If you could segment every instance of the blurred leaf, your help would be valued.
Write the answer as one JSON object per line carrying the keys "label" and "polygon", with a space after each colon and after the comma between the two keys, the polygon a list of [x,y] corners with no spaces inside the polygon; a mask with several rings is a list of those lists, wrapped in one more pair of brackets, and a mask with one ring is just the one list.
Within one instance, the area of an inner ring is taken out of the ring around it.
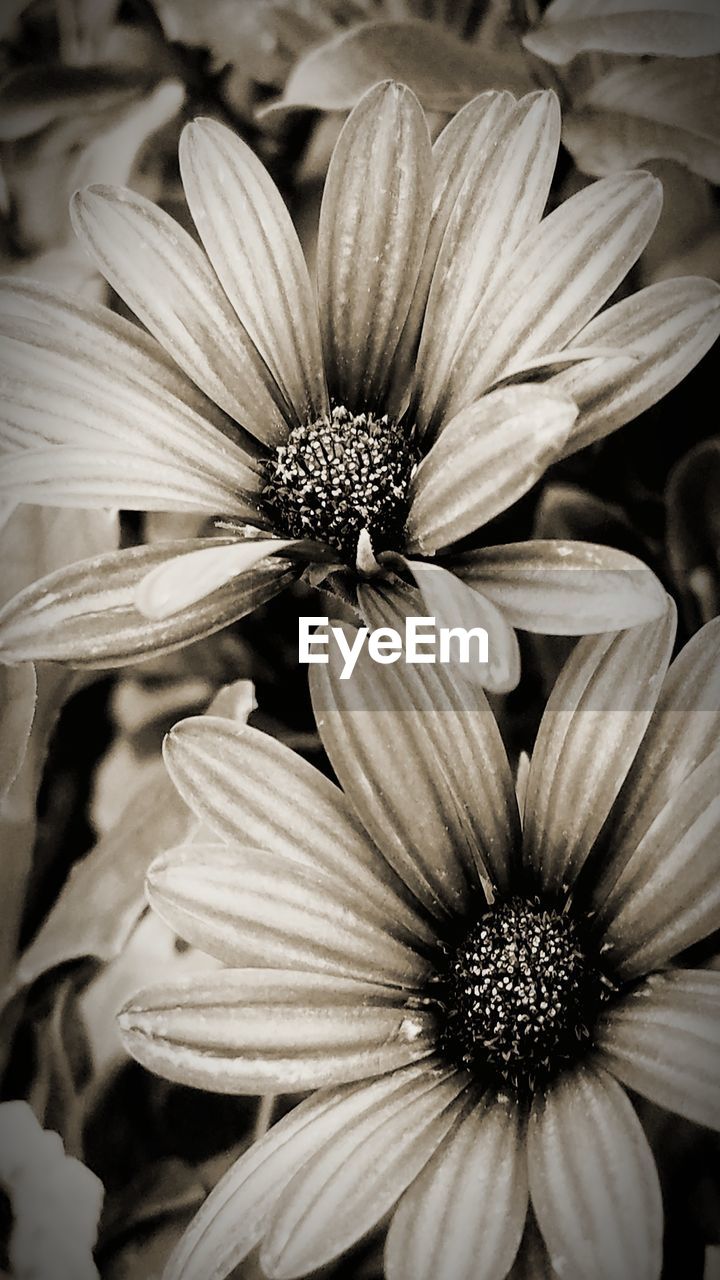
{"label": "blurred leaf", "polygon": [[68,1153],[82,1157],[82,1124],[83,1114],[80,1095],[90,1072],[89,1048],[77,1006],[78,997],[72,981],[65,979],[52,993],[51,1004],[45,1016],[34,1016],[32,1025],[35,1047],[35,1070],[30,1098],[34,1113],[41,1118],[44,1127],[59,1132]]}
{"label": "blurred leaf", "polygon": [[563,137],[579,168],[587,174],[601,176],[639,165],[650,159],[665,158],[679,162],[713,183],[720,183],[720,66],[715,59],[704,58],[690,63],[675,59],[660,59],[650,62],[631,62],[616,68],[595,83],[565,118]]}
{"label": "blurred leaf", "polygon": [[507,88],[521,93],[531,86],[519,62],[503,59],[484,61],[480,48],[462,41],[440,26],[424,22],[378,21],[362,23],[314,48],[299,61],[289,75],[283,96],[260,114],[295,108],[310,108],[322,110],[346,110],[352,107],[368,88],[382,80],[393,79],[407,84],[416,94],[426,109],[453,112],[475,95],[491,88]]}
{"label": "blurred leaf", "polygon": [[720,437],[714,437],[695,446],[677,464],[670,475],[666,492],[667,523],[666,532],[669,563],[676,585],[686,607],[689,629],[694,630],[720,612]]}
{"label": "blurred leaf", "polygon": [[0,713],[3,729],[0,745],[0,799],[4,796],[15,780],[23,762],[34,716],[37,693],[37,682],[33,665],[28,663],[14,668],[0,667]]}
{"label": "blurred leaf", "polygon": [[16,508],[0,532],[0,556],[3,566],[0,582],[0,604],[4,604],[26,586],[45,575],[72,563],[115,548],[118,544],[119,528],[117,512],[72,510],[23,505]]}
{"label": "blurred leaf", "polygon": [[58,64],[41,66],[36,63],[12,73],[0,84],[0,141],[12,141],[37,133],[72,117],[76,118],[87,136],[93,127],[93,118],[124,106],[150,87],[155,77],[148,71],[108,67],[77,67]]}
{"label": "blurred leaf", "polygon": [[[86,957],[108,962],[121,952],[145,907],[144,886],[146,867],[156,854],[184,840],[195,821],[172,784],[161,761],[150,764],[138,789],[130,798],[119,821],[72,870],[47,920],[20,960],[14,975],[4,994],[6,1000],[58,965]],[[230,715],[244,723],[254,704],[247,680],[222,688],[208,710],[211,714]]]}
{"label": "blurred leaf", "polygon": [[628,55],[663,55],[691,58],[720,52],[720,17],[715,0],[618,0],[554,0],[547,9],[539,26],[524,38],[524,44],[532,53],[556,65],[567,64],[578,54],[591,51],[602,51]]}

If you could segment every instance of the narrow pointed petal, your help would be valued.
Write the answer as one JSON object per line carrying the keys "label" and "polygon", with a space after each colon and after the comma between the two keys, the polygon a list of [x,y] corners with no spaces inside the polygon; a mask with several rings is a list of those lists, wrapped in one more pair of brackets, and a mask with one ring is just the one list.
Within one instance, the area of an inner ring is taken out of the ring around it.
{"label": "narrow pointed petal", "polygon": [[451,661],[456,668],[456,673],[467,683],[479,683],[491,693],[505,693],[516,687],[520,677],[520,650],[515,632],[501,610],[488,598],[468,586],[451,571],[431,561],[405,560],[407,567],[413,575],[424,604],[435,621],[436,628],[463,628],[469,631],[479,627],[488,633],[488,662],[484,664],[473,662],[463,665],[456,661],[457,651],[451,647]]}
{"label": "narrow pointed petal", "polygon": [[259,350],[298,420],[321,415],[327,408],[317,312],[304,258],[289,214],[274,183],[252,150],[226,127],[206,118],[187,126],[180,141],[180,167],[189,207],[201,238],[216,273],[246,332]]}
{"label": "narrow pointed petal", "polygon": [[[441,916],[460,912],[487,875],[507,884],[517,828],[517,814],[510,770],[496,724],[481,690],[455,682],[444,668],[423,669],[422,678],[411,665],[379,666],[363,651],[350,680],[340,680],[341,661],[333,648],[329,664],[311,669],[313,708],[324,745],[341,784],[377,845],[417,898],[430,911]],[[368,592],[362,603],[370,626],[402,628],[405,622],[391,593]],[[350,643],[354,637],[349,629],[345,632]]]}
{"label": "narrow pointed petal", "polygon": [[389,985],[417,987],[428,967],[409,946],[407,922],[383,915],[344,878],[301,863],[287,855],[248,847],[193,844],[170,851],[154,862],[148,871],[147,890],[151,905],[173,929],[193,945],[233,967],[256,967],[325,973],[371,981],[381,977]]}
{"label": "narrow pointed petal", "polygon": [[408,88],[388,81],[370,90],[352,111],[338,140],[328,170],[321,209],[318,242],[318,294],[329,385],[333,401],[356,410],[382,407],[384,391],[390,383],[392,358],[400,340],[418,278],[430,223],[432,172],[431,146],[425,117],[416,98]]}
{"label": "narrow pointed petal", "polygon": [[561,451],[579,411],[573,401],[536,386],[522,385],[491,392],[450,421],[421,463],[412,481],[412,502],[406,525],[408,551],[431,554],[474,532],[528,491]]}
{"label": "narrow pointed petal", "polygon": [[627,977],[652,970],[720,927],[720,877],[718,873],[718,853],[720,849],[720,797],[717,786],[720,767],[720,748],[716,748],[685,780],[657,815],[625,863],[619,876],[611,865],[609,888],[601,874],[594,891],[599,923],[605,924],[605,940],[612,948],[613,960]]}
{"label": "narrow pointed petal", "polygon": [[188,466],[184,459],[178,463],[152,455],[144,456],[111,444],[107,447],[62,445],[43,449],[29,449],[5,457],[0,474],[0,496],[41,505],[94,509],[113,508],[141,511],[182,511],[214,515],[221,513],[246,521],[258,522],[262,516],[255,502],[229,480],[222,480]]}
{"label": "narrow pointed petal", "polygon": [[186,542],[161,543],[105,554],[65,567],[35,583],[12,599],[0,612],[0,656],[8,663],[31,660],[67,662],[75,666],[103,668],[122,665],[156,654],[168,653],[231,624],[271,597],[296,578],[298,572],[279,559],[257,567],[249,579],[229,585],[169,620],[151,621],[143,618],[134,605],[134,593],[143,577],[163,561],[206,545],[211,540],[191,539]]}
{"label": "narrow pointed petal", "polygon": [[240,487],[257,488],[260,463],[227,417],[183,377],[153,339],[103,308],[91,306],[31,283],[22,283],[0,290],[0,372],[3,382],[0,435],[5,448],[13,449],[54,445],[111,447],[188,466],[223,483],[232,476]]}
{"label": "narrow pointed petal", "polygon": [[362,1131],[367,1117],[384,1108],[400,1105],[404,1097],[421,1095],[430,1074],[426,1065],[412,1066],[363,1085],[350,1085],[322,1091],[303,1101],[273,1127],[235,1162],[205,1201],[171,1255],[163,1275],[165,1280],[225,1280],[262,1239],[282,1194],[296,1173],[309,1167],[320,1152],[347,1132]]}
{"label": "narrow pointed petal", "polygon": [[517,248],[501,278],[481,303],[459,349],[449,381],[445,417],[478,399],[484,390],[502,377],[506,369],[542,354],[543,350],[556,351],[571,342],[612,294],[644,249],[659,217],[662,199],[661,184],[645,172],[618,174],[592,184],[557,207]]}
{"label": "narrow pointed petal", "polygon": [[267,539],[252,539],[246,541],[202,548],[173,560],[169,560],[154,569],[140,583],[135,594],[135,606],[147,618],[160,620],[171,616],[181,610],[197,603],[241,575],[250,573],[262,561],[271,555],[281,553],[293,544],[293,540]]}
{"label": "narrow pointed petal", "polygon": [[483,171],[495,146],[500,132],[513,110],[515,99],[511,93],[491,91],[474,97],[449,121],[436,140],[432,149],[434,176],[432,207],[429,231],[415,292],[393,363],[393,386],[388,392],[390,416],[398,416],[416,367],[418,341],[439,252],[453,211],[462,191],[466,199],[472,199]]}
{"label": "narrow pointed petal", "polygon": [[290,411],[257,349],[235,314],[204,254],[183,228],[157,206],[128,189],[97,185],[75,195],[72,209],[74,227],[105,277],[178,365],[216,404],[261,441],[271,445],[280,443],[287,433],[287,416]]}
{"label": "narrow pointed petal", "polygon": [[194,976],[189,982],[154,986],[133,997],[118,1016],[124,1046],[143,1065],[164,1077],[189,1086],[229,1094],[291,1093],[364,1079],[391,1071],[430,1055],[435,1040],[434,1015],[423,1009],[405,1008],[398,992],[381,985],[328,975],[255,969],[229,970]]}
{"label": "narrow pointed petal", "polygon": [[306,761],[265,733],[216,718],[194,717],[177,723],[165,740],[165,761],[176,785],[191,809],[225,839],[269,849],[347,879],[390,916],[403,909],[393,873],[368,838],[343,792]]}
{"label": "narrow pointed petal", "polygon": [[557,890],[572,883],[582,867],[619,791],[652,714],[671,655],[675,629],[675,609],[669,606],[664,619],[625,631],[581,640],[563,669],[547,705],[538,733],[531,761],[524,811],[524,858],[538,872],[546,888]]}
{"label": "narrow pointed petal", "polygon": [[564,450],[567,455],[617,430],[665,396],[692,370],[720,336],[720,287],[714,281],[696,276],[662,281],[641,290],[604,311],[582,330],[576,341],[585,345],[603,344],[617,348],[625,354],[584,361],[556,375],[550,384],[563,390],[577,402],[581,413]]}
{"label": "narrow pointed petal", "polygon": [[691,638],[670,666],[651,720],[619,797],[613,817],[612,844],[602,871],[602,890],[608,891],[661,810],[678,795],[687,778],[714,751],[720,738],[720,619],[714,619]]}
{"label": "narrow pointed petal", "polygon": [[615,549],[591,543],[539,538],[531,542],[499,546],[463,553],[447,566],[468,585],[494,603],[512,626],[546,635],[585,635],[622,629],[651,621],[665,613],[668,597],[655,575],[635,557]]}
{"label": "narrow pointed petal", "polygon": [[553,1086],[544,1101],[535,1106],[528,1130],[528,1160],[531,1199],[542,1235],[559,1276],[566,1274],[576,1280],[659,1280],[662,1256],[662,1204],[657,1172],[650,1147],[632,1105],[620,1085],[602,1070],[585,1070],[572,1073]]}
{"label": "narrow pointed petal", "polygon": [[[228,418],[184,375],[153,338],[137,325],[111,311],[107,307],[53,288],[35,280],[12,278],[0,282],[0,336],[4,340],[15,340],[43,350],[43,362],[49,353],[75,357],[80,368],[87,368],[89,377],[93,368],[101,367],[122,377],[158,398],[163,395],[173,407],[184,404],[201,418],[228,430]],[[109,399],[108,412],[111,419],[112,399]],[[36,351],[35,376],[39,372]]]}
{"label": "narrow pointed petal", "polygon": [[597,1035],[597,1043],[606,1066],[627,1086],[665,1109],[675,1112],[700,1125],[720,1130],[720,972],[680,971],[653,975],[637,988],[603,1019]]}
{"label": "narrow pointed petal", "polygon": [[380,1221],[444,1141],[460,1111],[467,1106],[465,1075],[438,1067],[399,1088],[365,1114],[363,1120],[336,1134],[308,1166],[296,1175],[283,1192],[260,1255],[262,1270],[273,1280],[289,1280],[315,1270],[347,1249]]}
{"label": "narrow pointed petal", "polygon": [[474,163],[458,195],[445,232],[429,295],[418,359],[421,390],[416,419],[422,430],[432,425],[442,408],[454,359],[481,302],[495,279],[503,272],[514,250],[540,220],[549,192],[560,141],[560,109],[553,92],[528,95],[515,105],[495,130],[485,150],[474,155]]}
{"label": "narrow pointed petal", "polygon": [[385,1273],[388,1280],[504,1280],[515,1257],[523,1232],[528,1206],[528,1195],[524,1132],[517,1109],[490,1099],[477,1102],[470,1112],[461,1116],[442,1146],[404,1196],[392,1220],[385,1250]]}

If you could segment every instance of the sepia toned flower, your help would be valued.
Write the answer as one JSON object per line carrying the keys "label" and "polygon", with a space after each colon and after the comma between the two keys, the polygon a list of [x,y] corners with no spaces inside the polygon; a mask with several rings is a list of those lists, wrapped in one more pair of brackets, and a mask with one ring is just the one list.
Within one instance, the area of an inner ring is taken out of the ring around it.
{"label": "sepia toned flower", "polygon": [[218,519],[222,536],[142,546],[82,563],[36,585],[6,607],[0,620],[0,651],[7,662],[36,657],[105,667],[170,650],[233,622],[303,573],[354,601],[358,581],[381,582],[390,573],[416,579],[429,610],[488,629],[494,659],[485,678],[496,689],[513,688],[520,668],[515,628],[576,634],[634,625],[663,611],[665,599],[652,574],[631,557],[588,544],[541,542],[483,548],[476,532],[533,486],[551,462],[612,432],[666,393],[704,354],[720,330],[720,290],[704,278],[665,281],[602,309],[651,236],[660,208],[660,185],[642,171],[601,180],[542,217],[555,165],[561,119],[553,94],[483,94],[453,118],[432,149],[423,113],[409,90],[391,82],[373,89],[351,113],[333,154],[320,215],[317,293],[313,291],[289,214],[254,152],[223,126],[208,120],[188,126],[181,145],[182,178],[205,252],[162,211],[130,191],[94,187],[75,199],[75,224],[107,278],[150,331],[149,335],[110,312],[30,283],[8,285],[1,302],[5,456],[0,487],[14,498],[32,502],[198,512]]}
{"label": "sepia toned flower", "polygon": [[[380,667],[362,658],[352,682],[340,681],[337,666],[312,669],[315,717],[341,789],[268,735],[218,719],[186,719],[166,739],[166,763],[180,793],[217,841],[170,851],[150,866],[150,904],[186,939],[231,967],[185,984],[156,985],[131,1000],[120,1017],[126,1047],[151,1070],[187,1085],[230,1094],[317,1091],[293,1109],[239,1159],[211,1194],[168,1263],[165,1280],[223,1279],[259,1244],[261,1271],[273,1280],[302,1276],[330,1262],[391,1214],[385,1258],[387,1280],[457,1280],[545,1274],[584,1280],[657,1280],[661,1270],[662,1210],[658,1177],[648,1141],[623,1086],[701,1125],[720,1127],[717,1067],[719,972],[682,966],[682,954],[717,928],[718,623],[703,627],[667,670],[676,626],[672,606],[661,622],[579,642],[548,701],[518,801],[501,736],[481,690],[459,681],[451,668]],[[364,604],[376,625],[394,625],[404,614],[402,591],[382,588]]]}

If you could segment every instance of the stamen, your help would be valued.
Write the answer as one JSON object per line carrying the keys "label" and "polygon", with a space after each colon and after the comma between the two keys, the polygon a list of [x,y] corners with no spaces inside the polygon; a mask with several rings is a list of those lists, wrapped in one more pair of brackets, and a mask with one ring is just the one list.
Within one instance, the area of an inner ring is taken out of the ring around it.
{"label": "stamen", "polygon": [[510,1086],[517,1095],[530,1093],[579,1057],[590,1042],[599,1006],[609,987],[582,946],[579,929],[569,914],[545,906],[537,899],[512,898],[487,909],[448,959],[448,967],[440,979],[446,1019],[441,1039],[444,1052],[488,1081]]}
{"label": "stamen", "polygon": [[377,418],[370,414],[352,415],[345,407],[336,407],[329,416],[295,427],[267,464],[263,498],[279,529],[285,536],[320,540],[334,547],[347,562],[354,563],[359,536],[364,529],[369,536],[373,552],[400,548],[409,502],[409,483],[417,457],[402,429],[386,417]]}

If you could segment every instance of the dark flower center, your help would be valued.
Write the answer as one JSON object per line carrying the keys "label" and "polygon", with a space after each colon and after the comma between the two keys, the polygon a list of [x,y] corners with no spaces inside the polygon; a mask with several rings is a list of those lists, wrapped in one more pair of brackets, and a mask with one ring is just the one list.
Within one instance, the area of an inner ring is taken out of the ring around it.
{"label": "dark flower center", "polygon": [[487,909],[448,958],[447,970],[441,977],[445,1015],[441,1040],[444,1051],[454,1060],[465,1065],[489,1083],[509,1085],[516,1095],[529,1094],[575,1060],[589,1044],[598,1009],[609,984],[584,950],[577,925],[568,914],[545,906],[537,899],[511,898]]}
{"label": "dark flower center", "polygon": [[400,548],[409,504],[409,486],[416,456],[403,431],[386,417],[377,418],[370,414],[353,415],[343,407],[334,408],[330,417],[324,417],[292,429],[285,444],[278,446],[266,465],[263,497],[271,514],[285,536],[325,541],[350,563],[354,562],[359,535],[366,529],[374,552]]}

